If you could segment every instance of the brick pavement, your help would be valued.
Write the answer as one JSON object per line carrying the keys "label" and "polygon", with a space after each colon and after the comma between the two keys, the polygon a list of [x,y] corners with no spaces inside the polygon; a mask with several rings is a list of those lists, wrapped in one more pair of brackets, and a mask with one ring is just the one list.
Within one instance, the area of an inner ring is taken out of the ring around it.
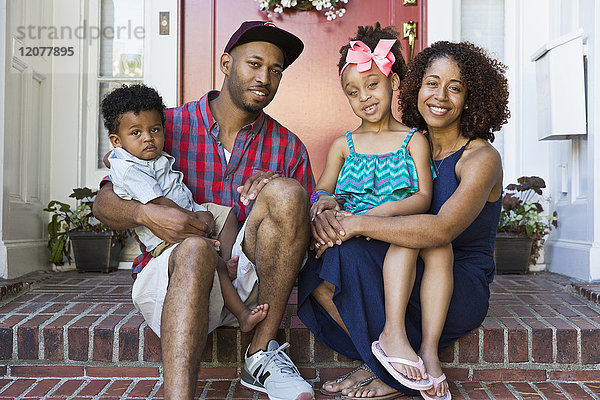
{"label": "brick pavement", "polygon": [[[159,340],[134,309],[130,302],[131,279],[127,270],[109,274],[81,274],[74,272],[42,275],[27,282],[28,291],[0,303],[0,376],[0,398],[133,398],[143,392],[140,398],[161,398],[162,371]],[[593,295],[598,288],[551,274],[518,276],[498,276],[491,287],[490,310],[484,323],[442,353],[444,370],[453,382],[453,398],[572,398],[600,398],[600,307]],[[251,337],[234,328],[220,328],[210,335],[202,358],[198,397],[204,398],[260,398],[240,387],[237,380],[244,351]],[[296,296],[293,292],[277,340],[291,342],[290,355],[306,378],[316,383],[336,377],[355,366],[356,362],[334,352],[316,340],[295,315]]]}
{"label": "brick pavement", "polygon": [[[161,378],[83,378],[47,377],[45,378],[0,378],[0,400],[17,399],[59,399],[63,400],[122,399],[164,399]],[[491,400],[528,399],[569,400],[600,399],[600,382],[573,382],[555,381],[533,382],[492,382],[456,381],[451,384],[452,399],[482,399]],[[267,399],[264,394],[248,390],[239,384],[239,380],[199,380],[196,389],[196,398],[200,400],[211,399],[231,400],[252,399]],[[333,399],[316,391],[316,400],[329,400]]]}

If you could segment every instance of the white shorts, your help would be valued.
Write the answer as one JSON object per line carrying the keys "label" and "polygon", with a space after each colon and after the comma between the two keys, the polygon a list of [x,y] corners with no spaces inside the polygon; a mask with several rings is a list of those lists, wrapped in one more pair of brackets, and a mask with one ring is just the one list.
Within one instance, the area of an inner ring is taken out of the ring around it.
{"label": "white shorts", "polygon": [[[132,295],[133,303],[153,331],[160,337],[161,314],[169,280],[168,273],[168,264],[171,253],[177,245],[168,248],[158,257],[152,259],[137,276],[133,284]],[[250,309],[256,307],[258,296],[258,278],[255,266],[242,251],[242,245],[246,224],[245,222],[236,238],[232,251],[232,257],[238,255],[239,257],[237,272],[237,278],[232,282],[241,298]],[[220,326],[237,326],[237,319],[225,307],[216,269],[213,278],[213,283],[209,299],[209,314],[208,333]]]}

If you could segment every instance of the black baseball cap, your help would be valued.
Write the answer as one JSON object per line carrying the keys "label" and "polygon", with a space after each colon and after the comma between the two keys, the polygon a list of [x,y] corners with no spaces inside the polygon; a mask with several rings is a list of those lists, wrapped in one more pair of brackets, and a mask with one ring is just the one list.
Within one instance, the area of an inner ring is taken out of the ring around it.
{"label": "black baseball cap", "polygon": [[303,42],[297,37],[289,32],[275,26],[272,22],[266,21],[244,21],[235,33],[234,32],[223,51],[228,54],[235,46],[251,42],[262,41],[272,43],[280,48],[284,56],[284,63],[282,68],[285,69],[296,60],[303,50],[304,46]]}

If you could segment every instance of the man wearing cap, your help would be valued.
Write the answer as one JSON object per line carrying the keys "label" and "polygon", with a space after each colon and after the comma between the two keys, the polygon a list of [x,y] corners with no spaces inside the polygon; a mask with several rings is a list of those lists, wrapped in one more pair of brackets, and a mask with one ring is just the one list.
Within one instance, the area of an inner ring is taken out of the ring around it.
{"label": "man wearing cap", "polygon": [[[220,60],[220,68],[225,76],[221,91],[211,91],[200,99],[165,111],[165,150],[176,158],[174,169],[183,172],[185,184],[189,187],[198,203],[211,202],[233,207],[241,227],[232,251],[233,259],[238,261],[236,272],[231,270],[237,292],[247,305],[269,304],[268,315],[256,326],[253,338],[245,354],[241,383],[245,386],[268,394],[271,400],[308,400],[314,397],[311,385],[304,380],[284,350],[289,344],[279,345],[275,340],[297,274],[303,262],[309,238],[309,224],[307,192],[312,192],[314,184],[307,150],[296,136],[262,111],[273,99],[284,71],[302,52],[303,44],[300,39],[268,22],[247,20],[231,37]],[[110,182],[102,186],[94,204],[94,214],[109,226],[121,229],[144,225],[162,239],[179,245],[168,258],[154,257],[144,251],[134,264],[133,301],[151,328],[161,337],[165,399],[193,399],[200,359],[208,333],[217,327],[235,323],[235,319],[224,306],[215,272],[218,255],[212,243],[204,239],[212,229],[212,217],[205,213],[194,216],[157,204],[123,200],[114,194]]]}

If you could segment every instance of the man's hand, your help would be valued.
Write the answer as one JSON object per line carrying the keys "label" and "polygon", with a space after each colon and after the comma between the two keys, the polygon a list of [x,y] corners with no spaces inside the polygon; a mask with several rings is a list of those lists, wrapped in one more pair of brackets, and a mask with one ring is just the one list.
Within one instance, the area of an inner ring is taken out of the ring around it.
{"label": "man's hand", "polygon": [[310,210],[312,239],[310,245],[310,250],[317,250],[317,259],[325,249],[332,247],[334,243],[341,244],[341,240],[339,234],[341,227],[335,218],[335,212],[340,210],[340,206],[336,199],[331,196],[323,196],[312,205]]}
{"label": "man's hand", "polygon": [[215,224],[214,218],[213,214],[209,211],[198,211],[194,213],[196,218],[202,222],[204,222],[209,229],[207,236],[211,234],[213,232]]}
{"label": "man's hand", "polygon": [[151,230],[156,236],[170,243],[178,243],[191,236],[198,236],[207,237],[212,231],[214,227],[214,220],[211,213],[206,211],[202,212],[192,213],[185,212],[180,209],[152,203],[141,205],[142,218],[141,225],[145,226]]}
{"label": "man's hand", "polygon": [[245,184],[238,187],[237,190],[240,195],[240,200],[242,204],[247,205],[257,197],[259,193],[266,184],[273,179],[280,177],[280,175],[271,171],[260,171],[255,174],[246,180]]}
{"label": "man's hand", "polygon": [[342,237],[346,234],[342,226],[336,218],[336,213],[341,212],[336,210],[323,210],[320,214],[316,215],[314,219],[311,223],[311,231],[312,235],[315,240],[314,244],[312,246],[317,252],[317,259],[323,251],[335,244],[342,244]]}
{"label": "man's hand", "polygon": [[340,206],[337,200],[331,196],[327,195],[320,198],[311,206],[310,213],[311,221],[314,221],[317,215],[321,214],[324,210],[341,210]]}
{"label": "man's hand", "polygon": [[315,222],[316,220],[320,220],[320,230],[328,235],[335,234],[335,244],[339,245],[353,236],[349,231],[352,225],[352,221],[355,221],[356,217],[355,215],[346,211],[328,210],[320,214],[321,218],[318,216],[315,221],[311,224],[311,228],[315,241],[311,244],[311,248],[314,248],[316,252],[316,258],[320,258],[324,251],[330,247],[333,247],[333,242],[330,240],[323,244],[318,240],[316,235],[317,229]]}

